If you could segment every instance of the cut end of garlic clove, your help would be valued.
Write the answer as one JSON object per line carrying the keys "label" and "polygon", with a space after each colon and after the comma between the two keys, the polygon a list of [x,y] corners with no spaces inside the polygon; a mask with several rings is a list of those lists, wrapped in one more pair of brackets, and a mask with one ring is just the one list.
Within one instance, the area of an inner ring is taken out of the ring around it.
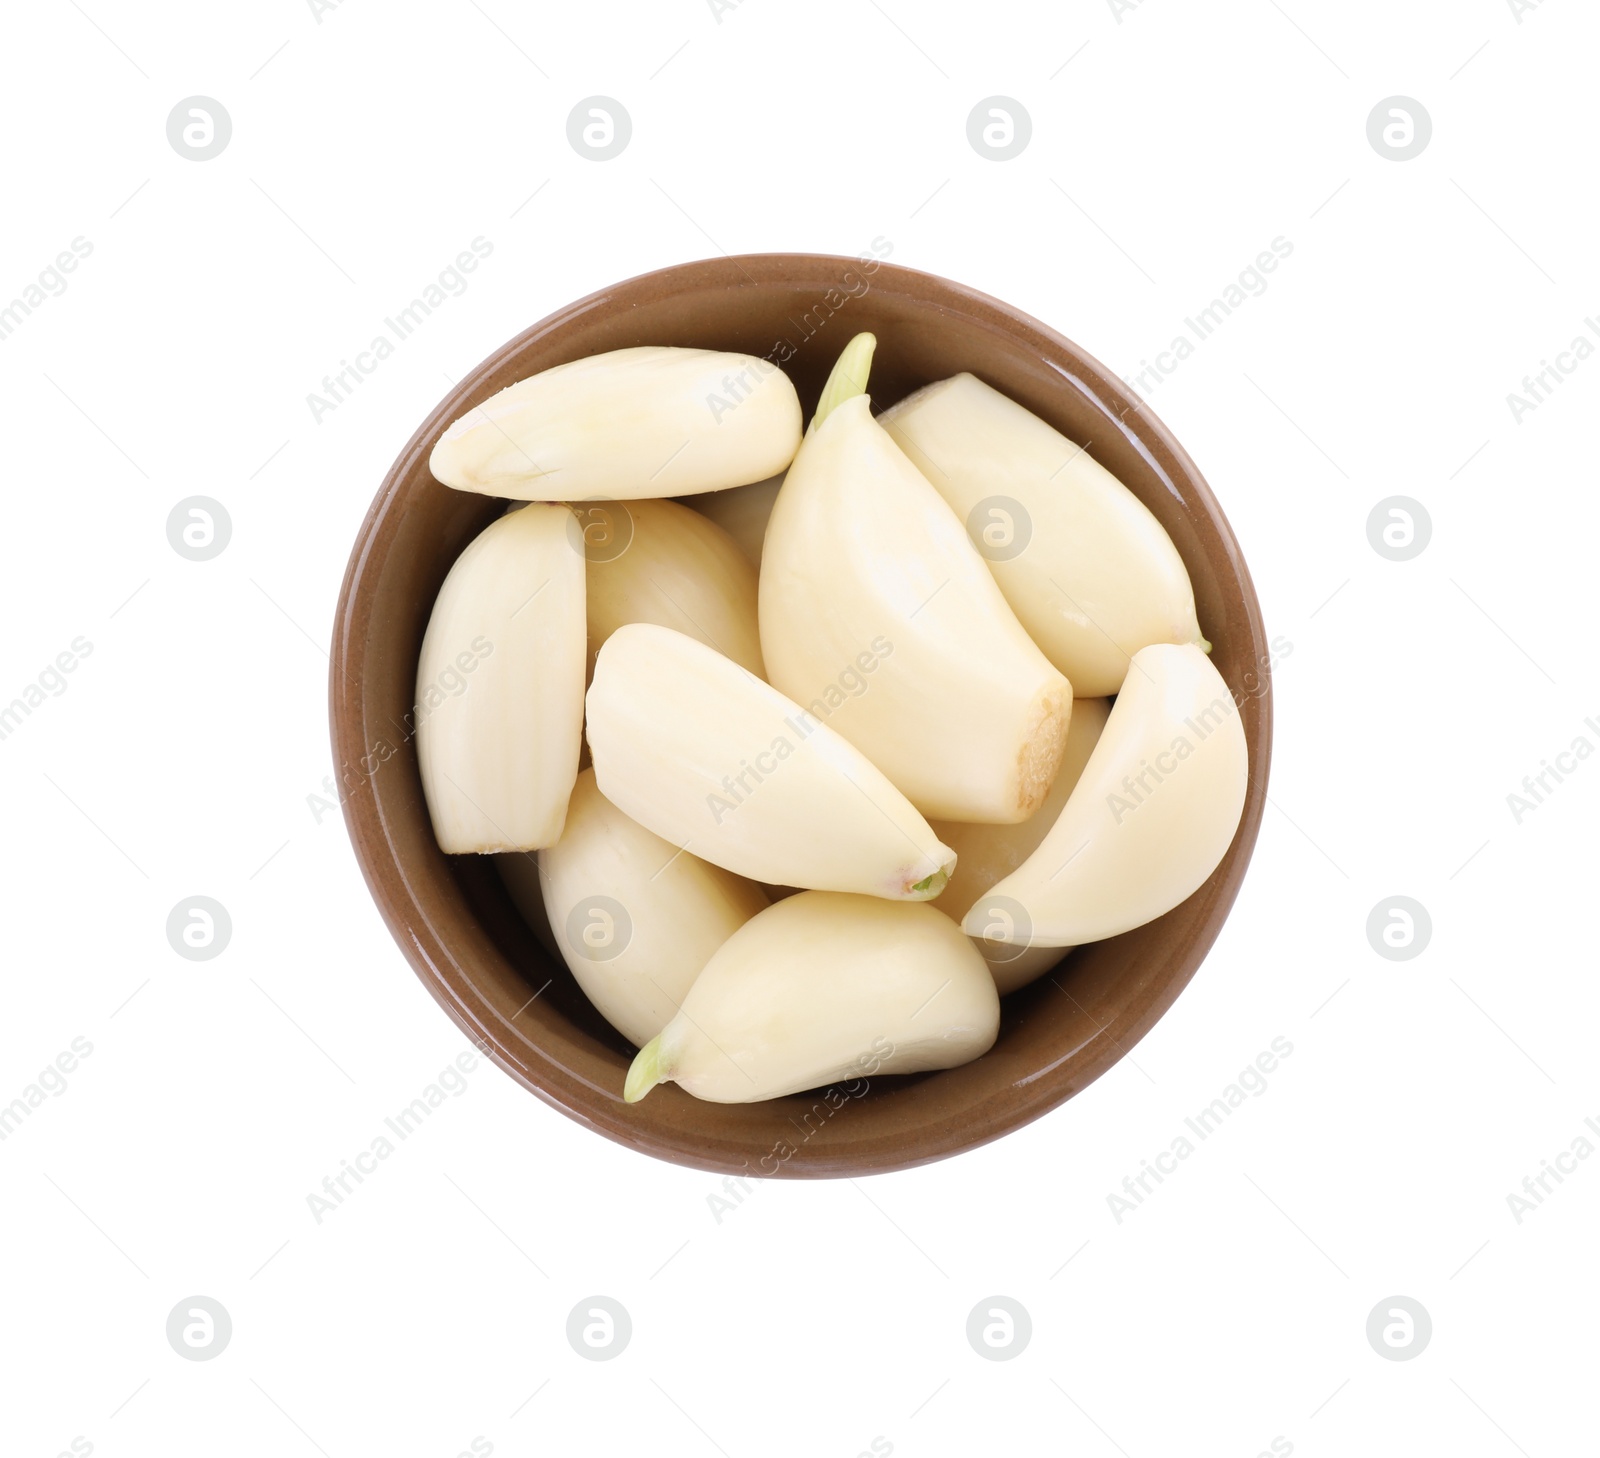
{"label": "cut end of garlic clove", "polygon": [[1045,799],[1061,767],[1073,706],[1071,686],[1063,676],[1056,686],[1040,692],[1031,708],[1027,734],[1018,755],[1018,796],[1012,823],[1021,823],[1033,815]]}
{"label": "cut end of garlic clove", "polygon": [[631,1064],[626,1077],[624,1092],[624,1101],[631,1104],[641,1101],[653,1087],[667,1079],[669,1073],[663,1066],[661,1039],[660,1034],[641,1049]]}
{"label": "cut end of garlic clove", "polygon": [[810,428],[813,432],[819,428],[830,413],[846,400],[865,393],[876,343],[875,335],[865,331],[851,339],[839,356],[822,391]]}

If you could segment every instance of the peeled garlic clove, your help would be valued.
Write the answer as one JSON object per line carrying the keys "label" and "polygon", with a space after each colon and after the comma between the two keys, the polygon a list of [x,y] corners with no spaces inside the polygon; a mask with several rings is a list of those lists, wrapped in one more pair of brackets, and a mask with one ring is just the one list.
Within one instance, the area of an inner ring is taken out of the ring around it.
{"label": "peeled garlic clove", "polygon": [[601,648],[588,698],[588,737],[599,788],[623,812],[675,846],[750,879],[776,885],[858,892],[898,900],[923,900],[939,894],[954,860],[909,802],[858,750],[754,675],[694,639],[655,624],[631,624],[618,629]]}
{"label": "peeled garlic clove", "polygon": [[538,872],[544,907],[562,956],[584,993],[611,1025],[636,1046],[643,1046],[672,1020],[701,969],[728,938],[768,903],[757,885],[681,851],[628,818],[600,793],[592,770],[578,776],[561,839],[538,854]]}
{"label": "peeled garlic clove", "polygon": [[695,980],[678,1015],[638,1054],[627,1076],[624,1098],[635,1103],[659,1082],[674,1081],[699,1099],[723,1103],[752,1102],[856,1078],[954,1067],[978,1057],[994,1045],[999,1023],[998,997],[982,958],[954,923],[931,907],[811,890],[764,909],[730,937]]}
{"label": "peeled garlic clove", "polygon": [[784,476],[778,475],[765,481],[691,497],[684,503],[724,529],[755,568],[760,568],[766,527]]}
{"label": "peeled garlic clove", "polygon": [[665,499],[630,502],[576,503],[572,507],[583,530],[587,560],[586,598],[591,678],[594,657],[612,632],[627,623],[648,622],[667,626],[707,644],[758,676],[764,676],[757,621],[757,575],[726,532],[690,508]]}
{"label": "peeled garlic clove", "polygon": [[1058,819],[1033,854],[1013,873],[980,897],[963,920],[970,935],[1066,947],[1113,936],[1151,921],[1186,899],[1206,881],[1224,856],[1239,824],[1248,784],[1247,748],[1240,718],[1229,689],[1204,652],[1195,645],[1151,645],[1137,652],[1098,742]]}
{"label": "peeled garlic clove", "polygon": [[1130,656],[1151,643],[1203,643],[1188,575],[1175,546],[1154,516],[1122,483],[1081,448],[1023,407],[965,372],[926,387],[884,412],[879,422],[976,537],[997,583],[1028,633],[1082,697],[1115,694],[1126,675]]}
{"label": "peeled garlic clove", "polygon": [[574,519],[565,506],[534,504],[498,518],[467,546],[446,577],[433,606],[419,661],[415,708],[419,770],[435,834],[442,851],[457,853],[539,849],[559,838],[576,775],[582,734],[585,653],[584,558],[578,548]]}
{"label": "peeled garlic clove", "polygon": [[[960,923],[979,897],[1022,865],[1049,833],[1065,805],[1103,731],[1112,707],[1108,699],[1077,699],[1074,703],[1062,764],[1044,802],[1026,822],[1006,825],[930,821],[935,833],[957,853],[957,866],[935,906]],[[995,942],[974,938],[979,951],[984,954],[1001,996],[1027,984],[1058,963],[1067,949],[1060,947],[1031,948],[1014,941]]]}
{"label": "peeled garlic clove", "polygon": [[777,366],[753,356],[696,349],[648,346],[617,350],[557,366],[513,384],[449,425],[433,449],[429,466],[436,479],[454,488],[525,500],[636,499],[694,494],[760,481],[785,469],[798,446],[802,413],[792,384]]}
{"label": "peeled garlic clove", "polygon": [[1018,823],[1037,810],[1057,772],[1072,706],[1072,688],[1029,640],[954,513],[870,415],[870,400],[861,392],[873,338],[864,334],[848,346],[830,378],[815,420],[780,490],[767,531],[760,580],[760,637],[770,682],[860,749],[924,814],[952,820]]}

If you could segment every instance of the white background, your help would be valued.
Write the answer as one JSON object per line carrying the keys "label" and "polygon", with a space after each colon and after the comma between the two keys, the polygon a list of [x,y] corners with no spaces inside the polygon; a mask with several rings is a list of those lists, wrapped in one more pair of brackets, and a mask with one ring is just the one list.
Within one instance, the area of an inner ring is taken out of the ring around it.
{"label": "white background", "polygon": [[[1,745],[8,994],[0,1024],[0,1103],[81,1036],[94,1051],[1,1145],[0,1447],[9,1454],[303,1454],[618,1453],[703,1455],[1028,1452],[1250,1455],[1551,1454],[1592,1451],[1600,1159],[1588,1159],[1518,1224],[1506,1199],[1600,1115],[1595,1065],[1593,759],[1517,824],[1505,798],[1600,715],[1594,641],[1596,358],[1518,424],[1505,398],[1598,315],[1593,74],[1600,18],[1578,0],[1318,4],[1311,0],[933,7],[862,0],[532,7],[506,0],[234,6],[53,1],[8,12],[0,116],[8,149],[0,304],[81,235],[94,251],[0,346],[7,454],[0,701],[10,701],[80,634],[94,651]],[[996,293],[1132,373],[1278,236],[1293,254],[1151,400],[1209,477],[1249,557],[1280,661],[1271,805],[1242,897],[1198,979],[1129,1060],[1047,1119],[963,1159],[862,1182],[763,1185],[715,1219],[717,1179],[629,1154],[551,1112],[490,1065],[320,1225],[306,1198],[464,1047],[379,923],[337,817],[308,802],[330,773],[324,653],[347,549],[386,466],[452,380],[533,320],[610,281],[720,251],[861,251],[881,235],[901,262]],[[478,235],[493,255],[348,401],[316,423],[305,398]],[[1121,1224],[1106,1199],[1277,1036],[1294,1046],[1266,1087]],[[634,1337],[615,1361],[581,1361],[564,1336],[568,1310],[598,1292],[628,1308]],[[169,909],[198,893],[227,906],[233,940],[213,962],[180,960],[163,932]],[[168,1311],[194,1293],[227,1307],[234,1336],[215,1361],[181,1361],[164,1337]],[[1034,1335],[1014,1361],[980,1361],[964,1335],[969,1310],[998,1293],[1027,1307]],[[633,141],[615,161],[584,160],[566,140],[568,111],[597,92],[628,108]],[[1433,940],[1412,962],[1382,960],[1366,940],[1368,911],[1398,893],[1428,907]],[[234,537],[214,561],[188,562],[167,545],[167,513],[192,494],[223,502]],[[1373,1305],[1398,1293],[1431,1313],[1433,1339],[1414,1361],[1383,1361],[1364,1335]],[[1373,504],[1397,493],[1424,503],[1434,536],[1414,561],[1385,561],[1365,535]],[[966,140],[968,111],[998,93],[1028,109],[1033,141],[1015,161],[984,160]],[[200,164],[168,145],[167,113],[195,93],[220,100],[234,122],[228,149]],[[1385,160],[1367,141],[1368,112],[1397,93],[1426,106],[1434,137],[1415,161]]]}

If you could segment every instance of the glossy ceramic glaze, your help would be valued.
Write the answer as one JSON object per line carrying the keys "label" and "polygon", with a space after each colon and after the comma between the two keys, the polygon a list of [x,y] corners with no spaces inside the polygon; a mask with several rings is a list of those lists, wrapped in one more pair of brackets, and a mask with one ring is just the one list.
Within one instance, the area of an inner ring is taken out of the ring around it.
{"label": "glossy ceramic glaze", "polygon": [[[1263,814],[1272,734],[1267,638],[1248,571],[1221,509],[1183,449],[1116,376],[1063,337],[1001,302],[954,283],[893,265],[814,255],[755,255],[690,263],[629,280],[566,307],[514,338],[461,381],[424,421],[383,482],[353,548],[336,615],[330,680],[333,736],[348,828],[371,893],[414,971],[459,1026],[527,1089],[597,1133],[659,1158],[720,1172],[790,1177],[859,1175],[913,1166],[972,1148],[1033,1120],[1077,1093],[1124,1056],[1175,1000],[1203,961],[1240,887]],[[566,969],[516,913],[489,858],[444,856],[434,842],[418,776],[411,709],[418,652],[434,596],[456,555],[502,508],[498,501],[442,487],[428,473],[428,451],[449,422],[515,380],[578,357],[632,345],[661,344],[743,351],[771,358],[791,374],[808,416],[839,348],[862,329],[878,335],[871,393],[878,409],[933,381],[967,369],[1079,442],[1142,499],[1171,535],[1188,568],[1215,663],[1237,698],[1250,752],[1251,782],[1239,832],[1221,865],[1196,895],[1153,923],[1111,940],[1075,950],[1048,976],[1003,1001],[1001,1034],[991,1053],[960,1068],[746,1105],[702,1104],[668,1084],[631,1107],[620,1097],[632,1050],[591,1008]]]}

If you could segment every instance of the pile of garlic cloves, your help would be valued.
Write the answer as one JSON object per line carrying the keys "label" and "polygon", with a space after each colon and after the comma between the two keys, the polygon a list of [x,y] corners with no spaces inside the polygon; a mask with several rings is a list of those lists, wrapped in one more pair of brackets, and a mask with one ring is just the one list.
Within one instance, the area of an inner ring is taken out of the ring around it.
{"label": "pile of garlic cloves", "polygon": [[620,1093],[631,1103],[665,1080],[711,1102],[753,1102],[861,1076],[949,1068],[983,1055],[997,1038],[1000,997],[1044,975],[1069,948],[1142,926],[1194,894],[1226,854],[1244,809],[1248,753],[1235,699],[1209,659],[1186,569],[1166,531],[1117,479],[1047,423],[968,373],[934,382],[874,418],[867,389],[876,340],[862,333],[843,350],[808,426],[789,377],[765,359],[698,349],[642,346],[576,360],[517,382],[447,427],[429,461],[439,482],[509,502],[454,563],[435,601],[417,667],[416,736],[423,790],[441,850],[496,855],[511,897],[606,1019],[639,1050]]}

